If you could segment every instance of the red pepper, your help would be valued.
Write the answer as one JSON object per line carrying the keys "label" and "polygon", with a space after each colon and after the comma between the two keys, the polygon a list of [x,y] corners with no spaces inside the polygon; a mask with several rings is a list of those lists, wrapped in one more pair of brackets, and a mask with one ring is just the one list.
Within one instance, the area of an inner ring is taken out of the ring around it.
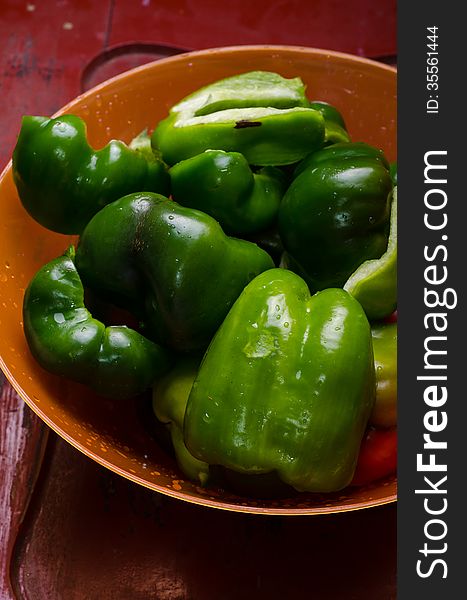
{"label": "red pepper", "polygon": [[394,428],[389,430],[369,429],[362,442],[356,469],[351,485],[364,485],[376,480],[387,476],[395,472],[397,467],[397,429]]}

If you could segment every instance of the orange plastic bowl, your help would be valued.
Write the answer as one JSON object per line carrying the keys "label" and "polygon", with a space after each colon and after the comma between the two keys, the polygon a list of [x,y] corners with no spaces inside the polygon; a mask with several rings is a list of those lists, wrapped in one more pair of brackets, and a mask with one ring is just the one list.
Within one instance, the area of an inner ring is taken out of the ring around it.
{"label": "orange plastic bowl", "polygon": [[[334,495],[298,494],[286,499],[262,500],[238,495],[219,489],[204,489],[184,479],[172,457],[158,445],[141,410],[141,401],[114,402],[97,397],[85,387],[48,374],[38,366],[29,353],[22,330],[22,306],[24,290],[35,273],[43,264],[62,253],[72,238],[50,232],[35,223],[22,208],[13,183],[10,163],[2,175],[0,181],[0,287],[1,309],[0,365],[17,392],[27,403],[56,433],[92,459],[130,480],[167,495],[202,505],[242,512],[274,514],[318,514],[353,510],[393,502],[396,498],[396,477],[366,487],[350,488]],[[199,87],[224,77],[251,70],[273,70],[286,77],[300,76],[307,85],[309,98],[324,100],[336,105],[343,114],[353,139],[381,147],[391,161],[396,159],[396,73],[393,68],[353,56],[327,51],[296,47],[267,46],[255,47],[242,46],[187,53],[139,67],[109,80],[72,101],[56,114],[71,113],[83,117],[87,123],[89,140],[96,147],[103,147],[112,137],[128,141],[146,127],[152,129],[174,103]]]}

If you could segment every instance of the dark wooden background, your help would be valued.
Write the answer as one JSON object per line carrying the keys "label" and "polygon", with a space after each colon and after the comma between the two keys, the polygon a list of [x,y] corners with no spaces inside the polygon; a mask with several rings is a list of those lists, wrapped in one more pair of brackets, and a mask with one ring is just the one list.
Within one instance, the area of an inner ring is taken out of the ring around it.
{"label": "dark wooden background", "polygon": [[[47,430],[12,389],[0,372],[0,600],[18,598],[30,600],[147,600],[204,600],[309,598],[315,600],[388,600],[395,598],[396,514],[394,505],[351,514],[322,517],[273,518],[224,513],[171,500],[127,482],[87,459]],[[396,0],[265,0],[224,2],[217,0],[36,0],[0,0],[0,170],[9,162],[23,114],[51,114],[82,91],[126,69],[188,49],[252,43],[290,44],[329,48],[394,63],[396,52]]]}

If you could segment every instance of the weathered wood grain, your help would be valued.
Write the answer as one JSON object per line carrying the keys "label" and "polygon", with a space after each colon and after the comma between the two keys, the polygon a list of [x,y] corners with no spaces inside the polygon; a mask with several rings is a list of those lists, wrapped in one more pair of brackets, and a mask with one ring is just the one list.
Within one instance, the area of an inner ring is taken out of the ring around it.
{"label": "weathered wood grain", "polygon": [[47,430],[39,421],[5,381],[0,371],[0,599],[5,600],[11,597],[10,570],[10,559],[15,540],[28,505],[41,464],[43,452],[47,435]]}

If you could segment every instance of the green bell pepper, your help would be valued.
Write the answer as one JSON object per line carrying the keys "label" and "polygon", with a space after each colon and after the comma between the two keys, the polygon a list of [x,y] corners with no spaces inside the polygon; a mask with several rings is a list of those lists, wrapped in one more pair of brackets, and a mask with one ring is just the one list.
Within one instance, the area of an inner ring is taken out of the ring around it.
{"label": "green bell pepper", "polygon": [[389,169],[392,180],[394,186],[397,186],[397,162],[392,162],[390,165]]}
{"label": "green bell pepper", "polygon": [[254,174],[243,155],[235,152],[228,153],[221,150],[208,150],[203,153],[179,163],[172,167],[169,172],[171,180],[172,194],[173,199],[184,206],[199,209],[217,219],[225,232],[234,235],[241,236],[266,229],[274,223],[286,185],[285,176],[279,169],[272,167],[265,167]]}
{"label": "green bell pepper", "polygon": [[323,116],[325,124],[325,143],[328,144],[343,143],[350,142],[350,137],[346,129],[346,126],[343,118],[340,112],[332,105],[322,101],[311,101],[309,107],[319,111]]}
{"label": "green bell pepper", "polygon": [[386,250],[379,258],[364,261],[349,278],[344,285],[344,289],[353,295],[361,304],[370,320],[381,319],[393,313],[397,306],[397,186],[393,189],[392,196],[389,239]]}
{"label": "green bell pepper", "polygon": [[342,289],[328,289],[311,297],[305,282],[292,272],[282,269],[272,269],[258,276],[245,288],[214,337],[204,358],[189,397],[184,422],[184,439],[190,454],[211,465],[220,465],[241,473],[258,474],[276,471],[282,481],[301,491],[331,492],[344,488],[352,479],[363,434],[374,403],[375,391],[375,372],[369,323],[359,303]]}
{"label": "green bell pepper", "polygon": [[297,169],[297,174],[282,200],[278,215],[279,231],[287,254],[286,265],[304,278],[313,292],[329,287],[342,287],[348,278],[362,262],[381,256],[387,248],[389,229],[391,180],[385,159],[380,151],[365,144],[351,143],[331,145],[307,157]]}
{"label": "green bell pepper", "polygon": [[206,347],[232,305],[247,283],[261,272],[274,266],[270,256],[251,242],[227,237],[215,219],[204,213],[184,207],[160,195],[147,193],[129,195],[107,206],[94,216],[83,232],[76,254],[76,266],[85,284],[114,303],[130,310],[143,321],[148,336],[179,351],[192,351]]}
{"label": "green bell pepper", "polygon": [[106,326],[101,322],[92,318],[84,303],[83,286],[74,264],[74,248],[70,247],[64,255],[51,261],[39,270],[26,290],[23,308],[24,331],[32,354],[42,367],[53,373],[87,385],[102,395],[114,398],[129,398],[147,389],[170,365],[170,356],[166,351],[137,332],[125,326]]}
{"label": "green bell pepper", "polygon": [[70,115],[53,118],[27,116],[23,118],[21,130],[13,154],[13,176],[23,206],[32,217],[46,228],[63,234],[79,234],[94,214],[107,204],[131,192],[152,191],[168,195],[170,182],[166,167],[151,149],[149,136],[143,132],[128,146],[120,141],[112,140],[102,149],[96,151],[89,146],[86,136],[86,125],[80,117]]}
{"label": "green bell pepper", "polygon": [[372,333],[376,378],[376,397],[375,404],[370,419],[370,423],[377,427],[389,428],[397,426],[397,322],[383,323],[373,324],[371,329]]}
{"label": "green bell pepper", "polygon": [[183,438],[183,425],[186,406],[190,392],[198,371],[200,360],[193,358],[180,359],[175,367],[160,379],[154,387],[153,394],[153,408],[156,418],[167,426],[169,430],[177,462],[182,472],[191,480],[198,481],[201,485],[205,485],[209,478],[209,465],[193,457],[186,448]]}
{"label": "green bell pepper", "polygon": [[310,152],[323,146],[325,130],[324,119],[320,111],[310,108],[303,82],[298,78],[286,79],[275,73],[256,71],[242,74],[218,81],[198,90],[185,98],[171,108],[169,116],[158,124],[152,136],[152,143],[161,153],[165,161],[171,165],[211,149],[218,149],[242,153],[250,164],[262,166],[293,164]]}

